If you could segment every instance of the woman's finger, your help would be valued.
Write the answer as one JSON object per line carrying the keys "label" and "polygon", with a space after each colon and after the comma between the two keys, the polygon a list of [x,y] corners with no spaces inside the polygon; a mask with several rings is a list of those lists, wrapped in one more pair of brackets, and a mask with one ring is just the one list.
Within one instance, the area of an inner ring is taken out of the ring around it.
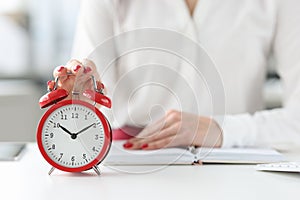
{"label": "woman's finger", "polygon": [[[153,135],[161,131],[162,130],[167,128],[173,124],[175,122],[172,119],[167,116],[165,116],[158,120],[152,124],[149,125],[144,128],[139,135],[136,136],[137,139],[144,138],[148,138],[148,137]],[[133,139],[135,139],[134,137]]]}
{"label": "woman's finger", "polygon": [[171,126],[159,131],[159,132],[152,135],[146,138],[142,138],[142,139],[135,138],[131,139],[126,142],[124,147],[126,148],[127,147],[133,149],[142,149],[144,144],[152,143],[156,141],[162,140],[167,137],[174,136],[178,133],[179,125],[176,123]]}
{"label": "woman's finger", "polygon": [[146,150],[152,150],[164,148],[176,146],[173,144],[172,144],[176,137],[176,135],[170,135],[172,136],[165,137],[161,139],[157,140],[147,143],[142,144],[141,149]]}
{"label": "woman's finger", "polygon": [[73,64],[76,64],[70,67],[70,72],[74,75],[81,75],[83,73],[84,69],[85,68],[81,65],[76,63]]}
{"label": "woman's finger", "polygon": [[151,137],[145,139],[147,143],[153,142],[157,140],[161,140],[163,138],[171,136],[176,135],[179,133],[180,125],[180,123],[174,123],[174,124],[170,126],[165,128],[152,136],[149,136]]}
{"label": "woman's finger", "polygon": [[53,76],[54,78],[59,77],[59,80],[62,84],[67,78],[67,73],[68,71],[66,67],[64,66],[59,66],[55,68],[53,72]]}
{"label": "woman's finger", "polygon": [[167,137],[162,138],[158,140],[157,140],[142,144],[142,150],[151,150],[164,148],[177,147],[181,147],[179,146],[185,147],[191,145],[191,143],[189,139],[190,138],[183,134],[172,134]]}
{"label": "woman's finger", "polygon": [[98,73],[97,74],[97,69],[95,63],[92,61],[88,59],[83,59],[82,63],[85,68],[85,73],[89,75],[93,75],[95,78],[95,79],[100,81],[100,77]]}
{"label": "woman's finger", "polygon": [[79,61],[75,59],[70,59],[72,60],[69,60],[65,66],[67,68],[68,72],[72,72],[72,68],[75,66],[80,65],[78,66],[82,66],[82,63]]}
{"label": "woman's finger", "polygon": [[156,134],[162,130],[167,128],[174,124],[181,122],[181,118],[182,113],[178,111],[171,110],[169,111],[168,111],[166,115],[159,120],[158,120],[154,123],[147,126],[134,138],[131,139],[131,141],[148,138],[150,136],[152,136]]}
{"label": "woman's finger", "polygon": [[[84,64],[79,61],[75,59],[71,59],[65,66],[59,66],[54,69],[53,74],[55,80],[58,76],[59,78],[57,84],[57,88],[62,88],[68,91],[69,93],[68,99],[70,99],[74,96],[71,95],[77,93],[83,97],[82,94],[86,89],[93,89],[93,82],[91,78],[91,74],[92,75],[97,79],[95,80],[99,80],[99,76],[97,72],[95,64],[91,61],[86,59],[84,60]],[[55,83],[54,81],[49,81],[47,85],[49,90],[53,90]],[[99,89],[102,85],[101,84],[97,84],[99,85]],[[88,99],[84,99],[87,100],[88,102]]]}
{"label": "woman's finger", "polygon": [[161,139],[162,138],[167,137],[172,135],[177,134],[178,130],[178,127],[177,123],[173,125],[165,128],[156,132],[151,135],[146,136],[148,137],[137,138],[133,138],[128,140],[128,142],[133,143],[141,143],[141,141],[144,142],[149,142]]}
{"label": "woman's finger", "polygon": [[92,82],[88,79],[90,79],[91,68],[89,67],[85,67],[82,63],[77,60],[70,60],[66,66],[70,74],[68,82],[69,81],[73,83],[73,91],[81,93],[85,88],[85,86],[87,82]]}

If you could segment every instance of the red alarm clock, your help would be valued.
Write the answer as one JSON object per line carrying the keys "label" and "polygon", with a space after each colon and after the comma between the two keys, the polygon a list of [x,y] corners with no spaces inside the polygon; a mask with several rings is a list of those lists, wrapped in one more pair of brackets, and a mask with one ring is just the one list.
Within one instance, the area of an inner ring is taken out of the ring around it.
{"label": "red alarm clock", "polygon": [[49,172],[49,176],[55,168],[68,172],[80,172],[92,169],[100,176],[100,171],[97,165],[101,163],[108,153],[112,142],[112,135],[109,122],[101,112],[95,105],[98,104],[111,108],[111,100],[103,94],[104,85],[96,80],[92,75],[91,78],[94,84],[94,90],[87,90],[82,93],[82,95],[92,100],[95,103],[93,105],[84,101],[77,99],[80,96],[78,92],[74,92],[72,100],[63,100],[68,96],[68,92],[63,89],[57,89],[57,85],[59,77],[55,79],[55,85],[52,91],[50,91],[42,97],[39,102],[41,109],[53,105],[45,113],[40,120],[37,131],[37,141],[40,152],[45,159],[52,167]]}

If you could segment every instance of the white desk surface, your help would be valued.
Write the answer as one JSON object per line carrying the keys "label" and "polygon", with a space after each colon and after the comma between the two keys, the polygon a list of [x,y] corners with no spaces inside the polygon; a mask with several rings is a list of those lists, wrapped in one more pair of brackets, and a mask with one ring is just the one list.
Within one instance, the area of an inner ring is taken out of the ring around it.
{"label": "white desk surface", "polygon": [[[102,176],[96,176],[94,172],[73,174],[55,170],[51,176],[47,175],[50,167],[42,157],[38,149],[36,144],[30,144],[20,161],[10,162],[0,162],[0,199],[11,200],[51,200],[70,199],[74,200],[101,199],[105,200],[116,199],[142,200],[167,199],[218,199],[222,200],[227,199],[256,199],[298,199],[300,195],[299,191],[300,187],[300,173],[286,173],[264,172],[256,171],[253,165],[218,165],[188,166],[169,166],[151,173],[134,174],[117,171],[105,166],[99,166],[102,172]],[[142,167],[131,167],[126,170],[135,171],[135,169],[147,169]]]}

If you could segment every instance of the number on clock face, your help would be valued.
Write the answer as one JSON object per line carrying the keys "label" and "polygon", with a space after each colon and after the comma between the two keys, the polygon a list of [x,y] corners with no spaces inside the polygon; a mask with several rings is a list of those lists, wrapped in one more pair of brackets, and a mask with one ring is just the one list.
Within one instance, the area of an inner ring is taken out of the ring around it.
{"label": "number on clock face", "polygon": [[95,160],[102,150],[106,138],[103,125],[100,118],[98,116],[94,111],[87,107],[79,104],[69,104],[58,108],[51,113],[45,121],[43,126],[41,138],[43,147],[46,153],[50,159],[59,165],[69,168],[76,168],[84,166]]}

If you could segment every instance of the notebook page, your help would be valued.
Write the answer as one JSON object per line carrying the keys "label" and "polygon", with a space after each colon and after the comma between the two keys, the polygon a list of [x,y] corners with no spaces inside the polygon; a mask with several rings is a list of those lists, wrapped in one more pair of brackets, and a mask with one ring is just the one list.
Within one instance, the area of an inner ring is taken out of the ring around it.
{"label": "notebook page", "polygon": [[210,148],[198,148],[197,151],[197,158],[200,160],[204,163],[237,163],[235,164],[244,163],[254,164],[258,163],[277,162],[283,161],[285,160],[284,156],[275,150],[271,149],[253,148],[218,148],[214,149]]}
{"label": "notebook page", "polygon": [[155,150],[146,150],[148,151],[140,150],[128,150],[123,148],[124,141],[113,141],[111,149],[108,155],[104,160],[104,164],[111,165],[160,165],[183,164],[192,164],[194,160],[195,155],[191,154],[187,149],[181,148],[170,148]]}

